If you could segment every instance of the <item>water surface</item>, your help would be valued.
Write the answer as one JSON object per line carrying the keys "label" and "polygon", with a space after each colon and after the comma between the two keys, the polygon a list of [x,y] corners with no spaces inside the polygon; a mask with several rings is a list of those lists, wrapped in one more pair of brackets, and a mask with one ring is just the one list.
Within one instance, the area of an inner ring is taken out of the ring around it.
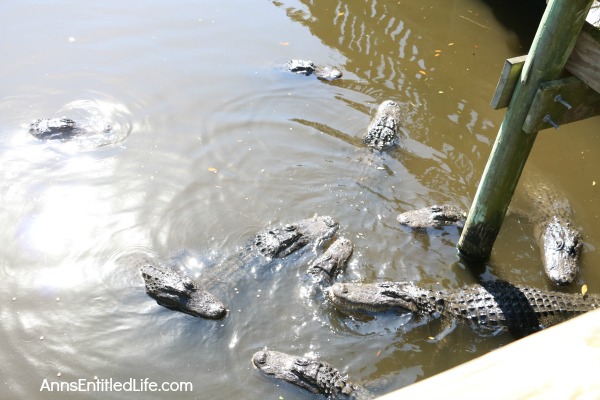
{"label": "water surface", "polygon": [[[321,357],[358,381],[380,380],[383,392],[399,388],[490,351],[513,340],[508,334],[482,336],[461,325],[441,340],[431,340],[447,327],[443,320],[430,323],[389,314],[378,319],[348,317],[307,294],[301,283],[312,252],[266,267],[251,279],[240,275],[214,285],[215,293],[227,302],[231,314],[223,321],[200,320],[161,308],[145,294],[137,266],[148,257],[176,264],[200,282],[223,265],[235,268],[234,257],[253,233],[271,224],[285,223],[317,214],[330,215],[340,222],[339,234],[355,242],[355,251],[343,280],[413,280],[434,288],[456,288],[484,277],[549,288],[529,223],[508,216],[489,263],[474,275],[456,255],[457,229],[415,235],[397,225],[397,213],[445,201],[468,208],[505,111],[493,111],[489,105],[504,59],[526,53],[540,10],[513,9],[513,2],[447,1],[402,2],[374,0],[363,4],[349,1],[177,2],[148,1],[138,5],[110,1],[94,4],[71,1],[2,3],[0,13],[5,36],[2,45],[0,123],[0,241],[1,398],[81,398],[81,393],[39,392],[43,382],[105,379],[192,382],[194,391],[169,393],[174,398],[309,399],[312,395],[265,379],[251,367],[251,355],[264,347],[291,353]],[[529,161],[566,191],[575,211],[574,222],[585,238],[581,274],[570,292],[587,283],[590,292],[600,292],[597,255],[600,120],[594,119],[540,133]],[[375,158],[359,142],[378,104],[387,99],[397,100],[403,108],[402,128],[406,137],[397,149]],[[69,142],[38,141],[26,132],[32,119],[62,116],[88,120],[109,119],[116,125],[113,134],[82,137]],[[283,66],[292,57],[341,67],[344,77],[332,83],[286,73]],[[164,393],[87,392],[88,398],[164,398]],[[506,25],[507,15],[524,15],[521,24]]]}

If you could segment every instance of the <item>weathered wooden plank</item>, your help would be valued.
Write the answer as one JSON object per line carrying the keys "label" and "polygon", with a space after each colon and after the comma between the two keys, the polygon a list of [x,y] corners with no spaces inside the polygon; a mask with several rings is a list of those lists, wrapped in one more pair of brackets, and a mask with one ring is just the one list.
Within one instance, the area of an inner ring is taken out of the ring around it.
{"label": "weathered wooden plank", "polygon": [[571,54],[566,66],[566,69],[586,83],[600,94],[600,29],[594,27],[586,23]]}
{"label": "weathered wooden plank", "polygon": [[536,133],[527,133],[522,130],[527,114],[539,86],[543,82],[557,79],[563,71],[567,61],[581,30],[593,0],[551,0],[545,11],[528,56],[511,99],[510,105],[500,128],[476,193],[457,247],[460,253],[468,260],[478,263],[488,259],[517,184],[536,137]]}
{"label": "weathered wooden plank", "polygon": [[502,72],[493,97],[491,103],[492,109],[500,109],[508,107],[515,87],[518,80],[527,55],[523,55],[505,60]]}
{"label": "weathered wooden plank", "polygon": [[596,116],[600,115],[600,94],[583,82],[578,78],[573,76],[568,78],[542,83],[539,88],[535,96],[523,126],[523,130],[528,133],[537,132],[541,130],[553,127],[553,123],[558,126]]}
{"label": "weathered wooden plank", "polygon": [[597,376],[600,369],[600,310],[595,310],[571,320],[529,336],[447,371],[378,398],[378,400],[425,399],[525,399],[529,400],[554,399],[600,399],[600,381]]}
{"label": "weathered wooden plank", "polygon": [[[598,93],[600,93],[600,29],[593,26],[586,22],[570,56],[565,68],[571,73],[579,78]],[[508,107],[513,92],[520,75],[524,63],[527,55],[511,58],[506,60],[497,86],[492,99],[491,104],[494,109],[500,109]]]}

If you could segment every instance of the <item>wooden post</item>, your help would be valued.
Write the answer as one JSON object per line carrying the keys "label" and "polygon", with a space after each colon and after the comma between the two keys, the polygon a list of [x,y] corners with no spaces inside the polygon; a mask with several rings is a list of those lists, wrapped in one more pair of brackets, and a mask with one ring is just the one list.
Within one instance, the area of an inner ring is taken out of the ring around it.
{"label": "wooden post", "polygon": [[505,216],[509,204],[528,156],[535,140],[537,132],[527,133],[523,131],[523,125],[538,88],[542,82],[553,80],[559,77],[577,40],[593,0],[551,0],[546,8],[526,61],[521,73],[521,77],[515,88],[506,114],[494,144],[457,247],[460,253],[468,260],[480,262],[489,259],[493,245]]}

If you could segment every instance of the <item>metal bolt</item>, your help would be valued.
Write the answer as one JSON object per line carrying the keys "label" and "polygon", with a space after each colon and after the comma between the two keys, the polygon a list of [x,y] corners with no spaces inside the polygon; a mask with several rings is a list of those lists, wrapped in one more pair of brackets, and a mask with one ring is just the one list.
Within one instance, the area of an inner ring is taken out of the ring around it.
{"label": "metal bolt", "polygon": [[566,107],[567,109],[571,109],[572,107],[571,105],[562,98],[560,94],[556,96],[555,95],[554,101],[559,103]]}
{"label": "metal bolt", "polygon": [[555,122],[552,119],[550,113],[543,118],[543,121],[548,123],[556,129],[559,129],[559,125]]}

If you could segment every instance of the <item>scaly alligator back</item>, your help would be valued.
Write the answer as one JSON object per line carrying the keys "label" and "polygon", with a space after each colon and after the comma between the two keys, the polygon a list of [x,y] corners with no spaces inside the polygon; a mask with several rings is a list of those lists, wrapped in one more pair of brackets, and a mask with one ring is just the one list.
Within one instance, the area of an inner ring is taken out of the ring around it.
{"label": "scaly alligator back", "polygon": [[446,308],[449,313],[469,320],[481,327],[492,329],[506,327],[509,331],[521,335],[525,335],[556,324],[596,308],[600,307],[600,295],[581,295],[542,290],[524,286],[514,285],[504,281],[493,281],[478,285],[470,285],[463,289],[450,292],[447,298]]}

